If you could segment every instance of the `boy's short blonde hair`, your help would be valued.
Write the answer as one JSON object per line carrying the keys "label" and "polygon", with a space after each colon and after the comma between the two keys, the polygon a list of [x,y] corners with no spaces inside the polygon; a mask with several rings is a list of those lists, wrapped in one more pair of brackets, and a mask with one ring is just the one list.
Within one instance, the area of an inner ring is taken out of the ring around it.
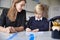
{"label": "boy's short blonde hair", "polygon": [[43,4],[40,3],[36,5],[35,7],[35,11],[36,13],[36,9],[43,11],[44,11],[44,8]]}

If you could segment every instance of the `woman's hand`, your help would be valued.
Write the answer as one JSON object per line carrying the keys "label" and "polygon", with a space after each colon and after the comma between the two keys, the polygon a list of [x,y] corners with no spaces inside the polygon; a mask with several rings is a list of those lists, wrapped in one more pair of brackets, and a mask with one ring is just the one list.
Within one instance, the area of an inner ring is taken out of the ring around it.
{"label": "woman's hand", "polygon": [[9,27],[6,28],[7,32],[11,33],[15,33],[16,31],[14,27],[9,26]]}
{"label": "woman's hand", "polygon": [[10,33],[10,31],[11,27],[7,27],[6,29],[5,27],[5,32]]}
{"label": "woman's hand", "polygon": [[14,27],[11,27],[10,32],[11,33],[13,33],[17,32]]}
{"label": "woman's hand", "polygon": [[10,33],[10,31],[11,27],[3,28],[5,27],[0,27],[0,30],[1,32]]}
{"label": "woman's hand", "polygon": [[32,30],[32,32],[38,32],[39,30],[40,29],[36,29]]}
{"label": "woman's hand", "polygon": [[26,28],[26,32],[31,32],[31,29],[30,28]]}

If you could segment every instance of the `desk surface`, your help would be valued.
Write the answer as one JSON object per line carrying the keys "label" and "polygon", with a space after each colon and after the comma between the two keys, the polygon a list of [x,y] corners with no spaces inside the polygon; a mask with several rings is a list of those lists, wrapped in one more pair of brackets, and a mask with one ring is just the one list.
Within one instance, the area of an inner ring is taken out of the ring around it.
{"label": "desk surface", "polygon": [[[35,40],[60,40],[60,39],[55,39],[51,38],[51,32],[49,31],[47,32],[39,32],[33,33],[35,36]],[[11,40],[29,40],[29,35],[32,33],[30,32],[31,33],[26,32],[20,32],[16,34]],[[15,33],[11,34],[5,33],[0,32],[0,40],[6,40],[14,34]]]}

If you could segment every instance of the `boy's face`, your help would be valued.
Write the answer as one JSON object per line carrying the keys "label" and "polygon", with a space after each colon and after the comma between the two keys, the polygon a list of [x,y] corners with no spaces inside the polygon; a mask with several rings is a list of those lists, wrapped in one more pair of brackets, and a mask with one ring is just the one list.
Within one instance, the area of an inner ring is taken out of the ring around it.
{"label": "boy's face", "polygon": [[40,18],[42,17],[42,14],[35,14],[35,17]]}
{"label": "boy's face", "polygon": [[36,9],[35,17],[40,18],[42,17],[43,13],[43,11],[39,9]]}

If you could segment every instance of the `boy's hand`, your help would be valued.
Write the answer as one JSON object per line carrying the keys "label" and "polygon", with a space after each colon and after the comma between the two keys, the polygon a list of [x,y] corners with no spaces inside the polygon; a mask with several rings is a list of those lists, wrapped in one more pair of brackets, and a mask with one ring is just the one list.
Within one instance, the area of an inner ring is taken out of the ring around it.
{"label": "boy's hand", "polygon": [[36,29],[32,30],[32,32],[38,32],[39,30],[40,29]]}
{"label": "boy's hand", "polygon": [[30,28],[26,28],[26,32],[31,32],[31,29]]}

